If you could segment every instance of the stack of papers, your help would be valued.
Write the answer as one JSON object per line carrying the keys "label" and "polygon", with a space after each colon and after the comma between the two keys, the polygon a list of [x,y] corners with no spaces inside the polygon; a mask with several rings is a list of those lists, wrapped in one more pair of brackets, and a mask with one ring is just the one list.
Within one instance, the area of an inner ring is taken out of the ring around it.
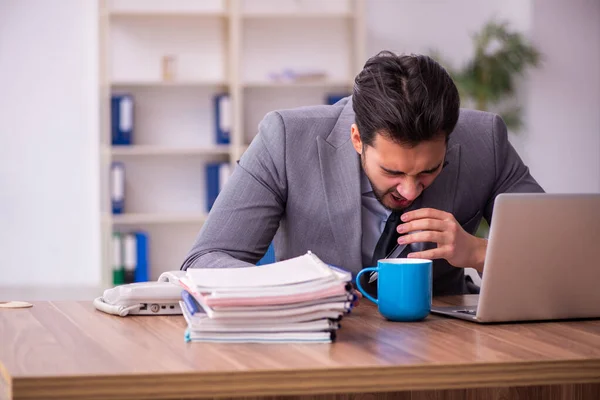
{"label": "stack of papers", "polygon": [[352,293],[351,276],[349,272],[326,264],[313,253],[309,252],[302,256],[272,264],[254,267],[223,269],[200,268],[188,269],[179,282],[183,288],[181,306],[188,325],[185,334],[186,341],[227,342],[329,343],[335,340],[342,316],[350,312],[354,298]]}

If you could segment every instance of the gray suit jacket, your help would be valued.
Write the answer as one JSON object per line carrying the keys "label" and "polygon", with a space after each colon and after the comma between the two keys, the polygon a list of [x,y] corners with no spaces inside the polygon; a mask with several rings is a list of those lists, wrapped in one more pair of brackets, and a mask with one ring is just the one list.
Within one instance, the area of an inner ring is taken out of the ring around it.
{"label": "gray suit jacket", "polygon": [[[332,106],[318,106],[271,112],[261,121],[258,134],[240,160],[228,182],[218,197],[193,247],[182,265],[182,270],[191,267],[241,267],[254,264],[262,257],[273,239],[277,261],[299,256],[310,250],[325,262],[342,267],[355,273],[361,269],[361,217],[360,162],[350,140],[350,126],[355,122],[351,99],[347,98]],[[504,192],[538,192],[542,191],[508,141],[506,128],[502,120],[494,114],[461,109],[459,121],[448,143],[446,166],[434,182],[412,205],[411,209],[429,207],[451,212],[467,232],[474,233],[482,217],[491,222],[495,196]],[[453,267],[444,260],[435,260],[433,265],[433,290],[435,295],[466,293],[463,269]],[[424,247],[429,248],[436,244],[426,243]]]}

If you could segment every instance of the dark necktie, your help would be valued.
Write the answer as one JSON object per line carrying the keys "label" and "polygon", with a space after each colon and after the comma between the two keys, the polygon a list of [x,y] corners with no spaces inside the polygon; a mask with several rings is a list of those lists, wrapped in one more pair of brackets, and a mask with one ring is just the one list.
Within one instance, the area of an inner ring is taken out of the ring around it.
{"label": "dark necktie", "polygon": [[397,226],[402,223],[400,219],[401,213],[399,212],[392,212],[387,220],[383,231],[376,245],[373,255],[371,265],[376,266],[378,260],[386,257],[393,249],[396,246],[398,237],[400,236],[397,231]]}
{"label": "dark necktie", "polygon": [[[386,224],[374,250],[372,259],[371,266],[377,266],[377,261],[386,257],[394,248],[397,243],[399,235],[396,229],[401,222],[400,218],[401,214],[400,212],[392,212],[388,218]],[[377,281],[369,282],[370,274],[363,274],[361,277],[361,286],[370,294],[375,297],[377,296]]]}

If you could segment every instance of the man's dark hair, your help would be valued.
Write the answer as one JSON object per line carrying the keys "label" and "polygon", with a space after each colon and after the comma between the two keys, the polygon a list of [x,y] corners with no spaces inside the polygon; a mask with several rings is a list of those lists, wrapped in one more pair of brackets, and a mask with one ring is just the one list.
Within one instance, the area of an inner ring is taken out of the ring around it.
{"label": "man's dark hair", "polygon": [[395,142],[403,145],[414,146],[422,142],[434,139],[441,133],[446,134],[446,141],[458,121],[460,103],[457,88],[446,70],[430,57],[423,55],[397,55],[388,51],[382,51],[367,61],[362,71],[356,76],[352,96],[356,122],[363,145],[372,145],[376,134],[381,134]]}

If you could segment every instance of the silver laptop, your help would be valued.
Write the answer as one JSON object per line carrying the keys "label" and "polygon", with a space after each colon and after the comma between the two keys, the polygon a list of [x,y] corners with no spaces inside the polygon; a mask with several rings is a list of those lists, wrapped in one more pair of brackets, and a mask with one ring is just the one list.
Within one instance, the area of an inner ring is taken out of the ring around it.
{"label": "silver laptop", "polygon": [[496,198],[478,304],[473,307],[432,307],[432,313],[444,315],[482,323],[596,318],[600,317],[600,194],[501,194]]}

